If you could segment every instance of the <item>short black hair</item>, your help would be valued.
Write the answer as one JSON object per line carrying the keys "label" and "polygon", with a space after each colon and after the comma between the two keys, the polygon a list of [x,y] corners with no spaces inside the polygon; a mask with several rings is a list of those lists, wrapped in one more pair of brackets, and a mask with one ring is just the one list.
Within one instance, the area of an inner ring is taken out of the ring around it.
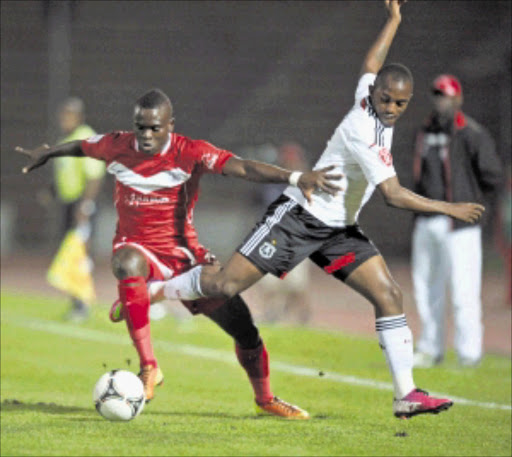
{"label": "short black hair", "polygon": [[171,114],[173,110],[172,104],[168,96],[160,89],[156,88],[150,90],[144,94],[137,100],[136,105],[142,108],[147,109],[152,109],[167,105],[170,109]]}
{"label": "short black hair", "polygon": [[391,63],[383,66],[377,74],[375,82],[375,86],[379,85],[385,80],[389,77],[394,81],[409,81],[412,85],[414,84],[413,77],[411,72],[405,65],[398,63]]}

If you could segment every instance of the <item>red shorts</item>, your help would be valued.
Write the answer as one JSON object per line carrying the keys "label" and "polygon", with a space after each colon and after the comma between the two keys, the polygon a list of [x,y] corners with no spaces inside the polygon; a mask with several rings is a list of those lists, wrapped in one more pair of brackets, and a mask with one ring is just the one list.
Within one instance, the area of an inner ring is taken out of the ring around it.
{"label": "red shorts", "polygon": [[[172,249],[169,255],[156,254],[144,246],[139,243],[131,242],[120,242],[113,245],[113,253],[119,249],[126,247],[131,247],[138,250],[145,258],[149,267],[149,273],[146,278],[146,282],[166,280],[185,272],[197,265],[214,263],[216,259],[206,248],[199,244],[192,248],[188,248],[177,246]],[[225,303],[224,299],[206,297],[192,301],[182,300],[181,303],[193,314],[203,314],[207,315],[214,311]]]}

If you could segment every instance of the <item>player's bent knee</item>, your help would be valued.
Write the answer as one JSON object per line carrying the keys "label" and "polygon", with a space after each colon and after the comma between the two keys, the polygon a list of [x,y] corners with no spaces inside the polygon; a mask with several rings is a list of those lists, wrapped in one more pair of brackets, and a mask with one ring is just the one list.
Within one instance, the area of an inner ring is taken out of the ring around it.
{"label": "player's bent knee", "polygon": [[214,294],[227,300],[231,299],[238,294],[239,288],[237,282],[230,280],[224,280],[221,278],[214,282]]}
{"label": "player's bent knee", "polygon": [[396,283],[389,283],[386,288],[385,294],[383,294],[383,299],[381,302],[381,308],[385,315],[392,315],[399,314],[403,312],[403,295],[401,290]]}
{"label": "player's bent knee", "polygon": [[148,266],[146,260],[143,255],[136,250],[131,248],[123,248],[114,252],[111,263],[113,274],[119,279],[124,279],[133,276],[142,276],[146,277],[148,274]]}
{"label": "player's bent knee", "polygon": [[204,295],[209,296],[222,298],[228,300],[234,297],[239,291],[238,282],[230,278],[226,277],[225,270],[221,270],[216,274],[208,275],[202,274],[201,279],[201,288]]}
{"label": "player's bent knee", "polygon": [[399,286],[395,283],[393,283],[389,288],[388,292],[390,296],[392,302],[396,304],[398,306],[402,307],[403,299],[403,294]]}

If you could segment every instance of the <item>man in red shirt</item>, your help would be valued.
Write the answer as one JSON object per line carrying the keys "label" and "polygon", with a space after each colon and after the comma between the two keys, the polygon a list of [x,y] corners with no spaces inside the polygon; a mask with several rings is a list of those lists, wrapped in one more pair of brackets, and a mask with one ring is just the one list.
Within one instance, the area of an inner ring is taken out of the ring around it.
{"label": "man in red shirt", "polygon": [[[158,365],[151,343],[149,313],[151,282],[176,276],[199,264],[217,263],[215,259],[198,241],[192,218],[194,205],[198,197],[200,177],[205,173],[214,173],[243,178],[251,181],[290,183],[300,188],[309,201],[313,191],[320,189],[333,195],[340,189],[330,180],[339,179],[341,175],[328,175],[330,167],[297,175],[288,170],[260,162],[242,159],[228,151],[219,149],[205,141],[193,140],[175,133],[172,103],[160,89],[152,89],[137,100],[134,111],[134,132],[115,131],[108,134],[94,136],[86,140],[70,142],[50,148],[46,145],[33,150],[15,149],[32,158],[33,162],[22,170],[26,173],[44,164],[51,158],[64,156],[91,157],[107,162],[107,171],[116,177],[115,199],[118,221],[113,243],[112,270],[118,281],[119,299],[123,306],[112,308],[122,310],[122,316],[111,316],[115,320],[125,319],[131,337],[140,359],[140,376],[143,381],[147,400],[153,399],[155,386],[163,383],[163,375]],[[270,388],[268,354],[247,306],[239,294],[228,300],[216,298],[206,298],[182,303],[194,314],[203,313],[234,338],[238,360],[247,373],[253,387],[257,409],[259,413],[298,419],[310,418],[307,412],[274,396]]]}

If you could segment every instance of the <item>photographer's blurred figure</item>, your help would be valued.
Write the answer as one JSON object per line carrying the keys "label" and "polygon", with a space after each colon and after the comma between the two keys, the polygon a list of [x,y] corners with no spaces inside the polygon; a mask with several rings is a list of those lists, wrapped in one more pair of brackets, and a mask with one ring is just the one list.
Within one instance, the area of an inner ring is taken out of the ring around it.
{"label": "photographer's blurred figure", "polygon": [[[105,163],[91,158],[61,157],[54,160],[54,177],[53,188],[55,196],[62,207],[62,224],[61,231],[62,239],[72,229],[76,229],[84,243],[88,252],[89,244],[92,227],[92,220],[96,211],[96,202],[105,174]],[[63,101],[58,110],[58,122],[61,136],[58,141],[59,144],[89,138],[97,133],[89,125],[85,124],[85,106],[83,101],[76,97],[69,97]],[[90,311],[90,305],[82,297],[71,294],[71,307],[65,318],[75,322],[81,322],[88,318]],[[89,257],[89,267],[92,271],[92,262]]]}

